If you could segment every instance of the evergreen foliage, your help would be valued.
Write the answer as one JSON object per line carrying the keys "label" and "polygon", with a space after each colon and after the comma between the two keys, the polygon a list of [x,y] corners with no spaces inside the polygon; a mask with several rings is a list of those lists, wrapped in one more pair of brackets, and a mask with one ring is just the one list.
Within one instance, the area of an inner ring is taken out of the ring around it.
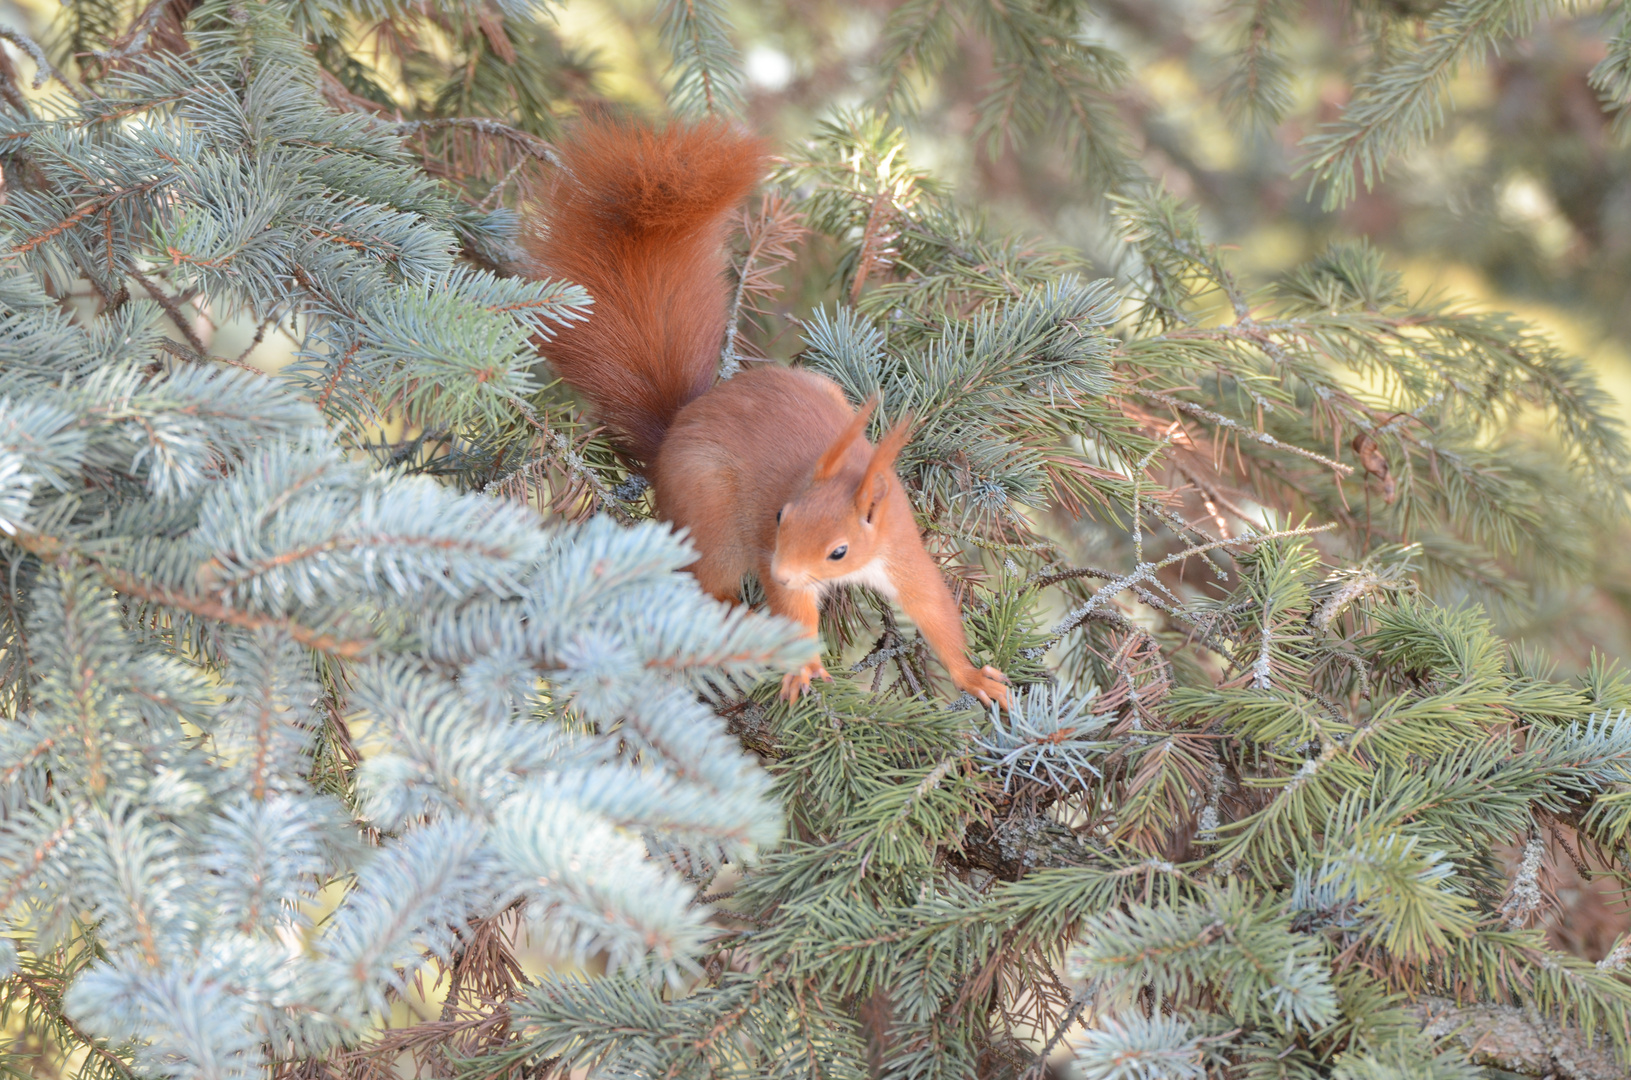
{"label": "evergreen foliage", "polygon": [[[428,956],[454,957],[480,921],[521,906],[565,955],[595,953],[669,983],[690,973],[708,927],[683,878],[651,851],[705,866],[774,843],[781,825],[765,781],[699,699],[797,656],[790,630],[716,604],[675,571],[689,559],[683,544],[651,523],[625,529],[606,519],[549,529],[530,509],[358,459],[345,432],[391,407],[424,426],[477,431],[532,414],[534,335],[585,310],[582,291],[454,265],[461,230],[471,245],[503,228],[458,206],[410,164],[396,132],[323,106],[317,68],[277,7],[225,5],[192,12],[197,53],[107,75],[95,93],[6,117],[7,190],[0,468],[7,573],[4,888],[7,929],[24,949],[8,958],[7,1004],[50,1009],[41,1027],[69,1045],[98,1047],[83,1068],[92,1075],[250,1076],[275,1059],[322,1053],[365,1034]],[[162,321],[200,295],[224,310],[301,327],[302,360],[280,380],[164,337]],[[100,310],[74,317],[61,301],[85,281]],[[334,889],[335,908],[314,925],[319,899]]]}
{"label": "evergreen foliage", "polygon": [[[1081,33],[1084,5],[1034,1],[899,4],[883,26],[867,105],[827,112],[784,156],[742,224],[723,371],[789,350],[856,400],[879,394],[873,437],[909,412],[916,428],[899,465],[931,547],[959,585],[974,651],[1017,683],[1011,714],[946,699],[923,641],[870,592],[833,597],[823,622],[833,681],[791,708],[776,699],[777,675],[802,658],[793,627],[707,599],[683,573],[689,549],[651,517],[643,486],[547,372],[551,328],[596,314],[574,283],[530,280],[517,240],[532,171],[550,168],[561,115],[594,99],[594,68],[529,5],[154,0],[139,10],[76,0],[66,6],[49,93],[1,69],[0,340],[0,917],[0,1009],[17,1035],[0,1067],[89,1077],[435,1076],[890,1077],[1276,1078],[1479,1077],[1486,1067],[1591,1078],[1631,1067],[1631,943],[1594,962],[1556,948],[1543,929],[1556,861],[1631,882],[1631,681],[1605,659],[1569,676],[1492,622],[1543,583],[1580,580],[1593,534],[1623,526],[1630,452],[1612,402],[1581,363],[1517,320],[1407,293],[1376,248],[1350,242],[1280,279],[1248,285],[1185,202],[1143,181],[1113,103],[1127,64]],[[1047,139],[1106,197],[1126,259],[1102,281],[1076,253],[975,216],[913,159],[903,124],[974,39],[992,65],[972,133],[984,146]],[[1315,171],[1340,201],[1402,147],[1429,137],[1452,69],[1533,24],[1534,5],[1465,0],[1426,13],[1426,32],[1366,75],[1342,120],[1315,144]],[[726,5],[698,0],[651,10],[674,112],[750,114]],[[1247,10],[1229,98],[1259,120],[1285,112],[1287,4]],[[257,326],[242,356],[215,356],[198,318]],[[1488,1017],[1545,1031],[1548,1056],[1535,1065]],[[267,334],[296,342],[295,361],[271,375],[252,362]],[[548,973],[522,970],[524,938],[561,961]],[[439,995],[439,1013],[391,1024],[394,1008]],[[1617,88],[1618,38],[1598,83]]]}

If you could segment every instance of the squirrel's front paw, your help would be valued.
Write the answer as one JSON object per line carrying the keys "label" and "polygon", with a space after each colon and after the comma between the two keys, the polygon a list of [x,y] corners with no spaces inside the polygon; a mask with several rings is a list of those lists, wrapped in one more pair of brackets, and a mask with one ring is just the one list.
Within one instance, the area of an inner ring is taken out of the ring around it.
{"label": "squirrel's front paw", "polygon": [[832,678],[818,658],[807,663],[799,670],[785,675],[782,684],[781,697],[791,703],[795,703],[800,695],[809,689],[812,679],[818,678],[829,682]]}
{"label": "squirrel's front paw", "polygon": [[1004,673],[988,665],[979,669],[969,668],[955,681],[959,688],[971,694],[987,706],[996,703],[1006,710],[1010,708],[1010,692],[1007,678]]}

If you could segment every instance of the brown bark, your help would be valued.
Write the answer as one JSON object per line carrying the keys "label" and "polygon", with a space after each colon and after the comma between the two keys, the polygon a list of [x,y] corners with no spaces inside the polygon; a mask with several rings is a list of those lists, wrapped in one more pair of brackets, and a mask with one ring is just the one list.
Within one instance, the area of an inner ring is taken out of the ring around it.
{"label": "brown bark", "polygon": [[1434,1038],[1452,1037],[1476,1064],[1535,1077],[1549,1076],[1564,1080],[1624,1080],[1631,1072],[1631,1065],[1618,1062],[1606,1038],[1588,1039],[1582,1031],[1514,1006],[1482,1003],[1462,1006],[1446,998],[1422,997],[1407,1009],[1423,1026],[1423,1033]]}

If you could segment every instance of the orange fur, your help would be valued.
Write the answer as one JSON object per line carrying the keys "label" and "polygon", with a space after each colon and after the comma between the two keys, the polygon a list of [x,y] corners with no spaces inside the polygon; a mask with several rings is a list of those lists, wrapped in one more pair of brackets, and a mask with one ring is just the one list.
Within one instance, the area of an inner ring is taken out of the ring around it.
{"label": "orange fur", "polygon": [[854,416],[818,460],[813,479],[819,481],[830,479],[841,467],[853,442],[864,434],[866,425],[877,405],[877,395],[873,395]]}
{"label": "orange fur", "polygon": [[561,163],[536,201],[542,205],[527,244],[546,274],[584,286],[595,300],[588,320],[565,327],[542,348],[558,374],[589,398],[627,452],[649,463],[679,407],[706,392],[714,381],[727,318],[724,244],[730,216],[763,174],[765,146],[717,121],[658,130],[630,121],[600,118],[579,124],[570,142],[560,147]]}
{"label": "orange fur", "polygon": [[[757,575],[773,612],[800,622],[815,640],[823,593],[843,583],[866,584],[901,603],[960,688],[1006,707],[1009,694],[1001,671],[969,663],[960,612],[941,572],[926,552],[894,464],[909,431],[901,422],[874,449],[863,434],[875,400],[857,414],[835,382],[807,371],[766,364],[713,387],[726,316],[726,289],[721,277],[725,218],[756,181],[764,159],[761,145],[716,124],[658,130],[596,121],[583,125],[563,153],[567,174],[555,182],[535,252],[548,273],[585,285],[597,300],[589,318],[544,347],[559,374],[592,401],[628,451],[647,465],[658,516],[688,531],[699,557],[689,569],[706,592],[736,603],[745,574]],[[816,678],[828,677],[818,657],[784,678],[783,695],[794,699]]]}

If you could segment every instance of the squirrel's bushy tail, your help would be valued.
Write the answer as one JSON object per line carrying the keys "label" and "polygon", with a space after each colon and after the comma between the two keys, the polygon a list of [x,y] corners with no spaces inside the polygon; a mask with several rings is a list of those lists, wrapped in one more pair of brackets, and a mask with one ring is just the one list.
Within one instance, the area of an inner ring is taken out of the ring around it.
{"label": "squirrel's bushy tail", "polygon": [[629,453],[650,464],[677,410],[712,386],[722,348],[728,307],[724,248],[729,216],[761,177],[766,155],[764,143],[716,121],[656,128],[636,121],[594,117],[580,122],[560,150],[562,161],[540,191],[527,245],[545,274],[584,286],[595,299],[587,320],[563,328],[542,349],[558,374],[590,400]]}

